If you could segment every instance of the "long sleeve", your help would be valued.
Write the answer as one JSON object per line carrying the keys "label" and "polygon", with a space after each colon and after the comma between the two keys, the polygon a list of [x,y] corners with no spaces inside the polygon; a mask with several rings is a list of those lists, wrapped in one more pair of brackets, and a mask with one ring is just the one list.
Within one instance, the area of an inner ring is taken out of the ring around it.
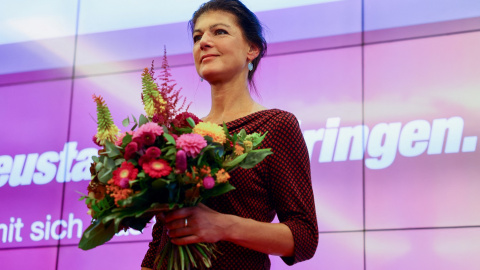
{"label": "long sleeve", "polygon": [[318,228],[315,210],[308,153],[304,139],[295,116],[289,113],[282,113],[275,116],[275,129],[267,136],[271,136],[272,140],[267,147],[272,147],[273,155],[269,156],[268,165],[270,188],[276,211],[280,222],[286,225],[291,229],[294,240],[294,257],[281,257],[287,265],[291,265],[301,261],[307,260],[314,256],[318,242]]}

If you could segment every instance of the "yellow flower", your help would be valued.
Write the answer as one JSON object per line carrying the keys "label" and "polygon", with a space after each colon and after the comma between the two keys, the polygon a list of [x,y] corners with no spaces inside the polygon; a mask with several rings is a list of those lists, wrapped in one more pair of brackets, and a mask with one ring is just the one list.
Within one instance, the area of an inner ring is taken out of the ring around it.
{"label": "yellow flower", "polygon": [[105,141],[107,140],[111,142],[115,142],[119,131],[118,127],[114,123],[110,111],[102,97],[100,96],[93,95],[93,98],[97,105],[97,126],[96,143],[100,145],[105,145]]}
{"label": "yellow flower", "polygon": [[112,125],[108,127],[103,129],[98,128],[98,131],[96,135],[97,139],[97,143],[98,142],[102,145],[104,145],[106,140],[110,141],[111,142],[115,142],[117,138],[117,135],[119,132],[120,131],[116,125]]}
{"label": "yellow flower", "polygon": [[248,152],[252,150],[253,146],[253,143],[250,141],[244,141],[245,151],[245,152],[249,153]]}
{"label": "yellow flower", "polygon": [[154,80],[150,74],[148,69],[146,67],[142,75],[142,86],[143,90],[142,95],[142,100],[144,104],[144,108],[147,116],[152,117],[156,114],[160,114],[164,112],[167,103],[162,96],[159,91],[157,85]]}
{"label": "yellow flower", "polygon": [[193,130],[194,133],[204,136],[209,136],[214,140],[212,141],[216,142],[224,144],[226,141],[226,137],[224,131],[222,127],[214,123],[208,122],[201,122],[197,124]]}

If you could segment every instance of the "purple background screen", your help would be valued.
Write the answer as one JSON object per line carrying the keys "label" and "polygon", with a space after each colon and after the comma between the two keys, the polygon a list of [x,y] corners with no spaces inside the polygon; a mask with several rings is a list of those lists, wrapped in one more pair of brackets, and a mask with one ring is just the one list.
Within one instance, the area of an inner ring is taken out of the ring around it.
{"label": "purple background screen", "polygon": [[[266,107],[283,109],[294,113],[299,120],[310,155],[315,202],[320,234],[318,249],[313,259],[289,268],[278,258],[271,255],[272,269],[384,270],[389,269],[477,269],[480,263],[480,153],[478,143],[480,132],[480,3],[475,0],[389,0],[331,0],[327,1],[300,1],[298,5],[276,6],[270,9],[259,7],[255,12],[268,28],[266,35],[270,50],[259,67],[255,80],[261,96],[255,98]],[[142,114],[140,73],[154,59],[159,67],[165,44],[168,52],[171,73],[192,105],[190,111],[200,116],[207,115],[210,104],[209,84],[200,81],[194,67],[191,52],[192,46],[185,18],[160,23],[153,16],[151,23],[144,21],[150,4],[154,10],[158,1],[142,0],[143,8],[112,7],[107,9],[97,6],[97,1],[82,0],[68,4],[58,0],[43,0],[35,13],[17,8],[19,4],[13,2],[0,12],[0,124],[0,263],[2,269],[138,269],[151,239],[151,225],[142,233],[132,230],[120,234],[107,244],[86,252],[77,247],[82,232],[90,222],[85,205],[77,200],[88,186],[90,158],[97,150],[91,139],[96,130],[95,107],[91,97],[94,93],[104,96],[118,127],[127,114]],[[191,14],[199,5],[193,3],[181,12]],[[127,24],[119,26],[113,22],[123,18]],[[256,1],[244,1],[248,7]],[[42,25],[43,32],[33,31]]]}

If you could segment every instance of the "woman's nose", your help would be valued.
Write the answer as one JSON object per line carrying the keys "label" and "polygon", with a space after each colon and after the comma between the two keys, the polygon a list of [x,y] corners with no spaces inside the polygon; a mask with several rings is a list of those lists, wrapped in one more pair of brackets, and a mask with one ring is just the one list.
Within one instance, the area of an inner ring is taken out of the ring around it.
{"label": "woman's nose", "polygon": [[210,35],[208,33],[204,33],[206,34],[203,34],[199,42],[200,42],[200,47],[202,50],[213,47],[212,46],[212,41]]}

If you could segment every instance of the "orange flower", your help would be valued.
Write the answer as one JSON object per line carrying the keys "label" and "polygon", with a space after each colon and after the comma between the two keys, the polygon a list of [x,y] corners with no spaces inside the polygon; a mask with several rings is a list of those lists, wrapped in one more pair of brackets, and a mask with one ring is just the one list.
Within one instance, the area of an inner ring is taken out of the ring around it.
{"label": "orange flower", "polygon": [[244,150],[245,149],[241,146],[237,144],[235,145],[235,149],[234,153],[238,156],[242,155]]}
{"label": "orange flower", "polygon": [[200,169],[200,173],[204,175],[210,175],[211,171],[211,168],[205,165],[201,168],[203,169]]}
{"label": "orange flower", "polygon": [[216,174],[216,178],[218,183],[226,183],[230,177],[230,176],[224,169],[220,169]]}
{"label": "orange flower", "polygon": [[106,187],[107,192],[106,193],[110,195],[113,199],[114,197],[115,205],[118,207],[120,207],[118,203],[119,200],[123,200],[128,198],[129,196],[133,194],[133,190],[129,188],[120,188],[122,187],[116,185],[114,179],[112,179],[107,182],[108,185]]}

